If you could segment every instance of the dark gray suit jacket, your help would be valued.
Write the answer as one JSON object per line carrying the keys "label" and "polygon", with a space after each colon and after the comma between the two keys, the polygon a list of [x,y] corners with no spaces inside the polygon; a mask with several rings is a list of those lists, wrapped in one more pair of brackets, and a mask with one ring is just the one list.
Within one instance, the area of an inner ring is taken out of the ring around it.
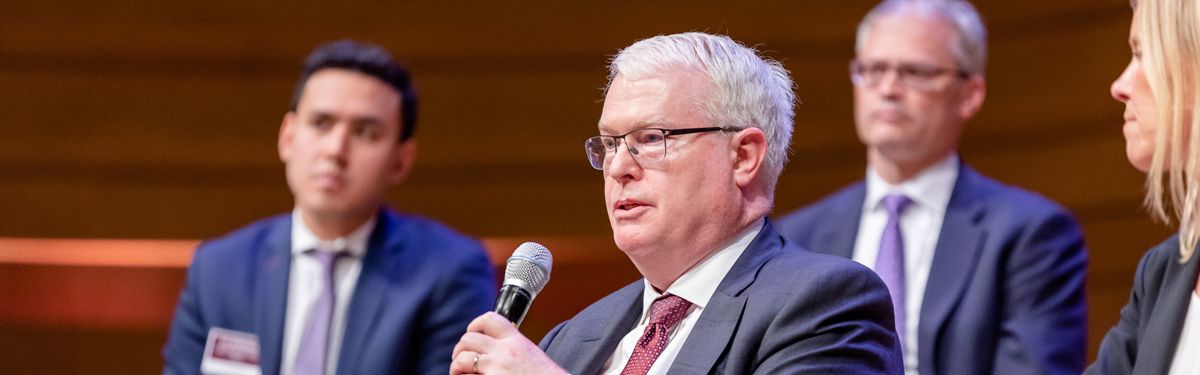
{"label": "dark gray suit jacket", "polygon": [[1190,301],[1190,296],[1196,285],[1200,264],[1197,260],[1200,254],[1195,254],[1184,264],[1179,263],[1179,240],[1177,234],[1148,251],[1139,263],[1129,302],[1121,311],[1121,320],[1106,335],[1100,348],[1098,359],[1087,369],[1086,374],[1166,374],[1174,357]]}
{"label": "dark gray suit jacket", "polygon": [[[1038,195],[988,179],[965,165],[960,167],[937,242],[919,316],[918,341],[918,370],[921,375],[996,374],[1079,374],[1086,364],[1086,307],[1084,289],[1087,261],[1081,228],[1064,208]],[[866,190],[862,181],[779,219],[779,230],[784,236],[811,251],[852,258]]]}
{"label": "dark gray suit jacket", "polygon": [[[898,341],[893,330],[894,319],[886,287],[878,277],[867,268],[847,260],[808,252],[784,240],[768,221],[718,286],[670,368],[668,374],[899,374],[903,373]],[[632,330],[641,316],[643,281],[638,280],[590,306],[546,335],[540,346],[560,366],[575,375],[598,374],[623,337]]]}

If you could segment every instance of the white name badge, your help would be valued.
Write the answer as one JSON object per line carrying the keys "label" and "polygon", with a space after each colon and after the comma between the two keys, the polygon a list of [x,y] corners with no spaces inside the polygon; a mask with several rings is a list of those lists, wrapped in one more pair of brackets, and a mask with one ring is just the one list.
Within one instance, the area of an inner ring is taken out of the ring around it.
{"label": "white name badge", "polygon": [[259,341],[257,336],[253,334],[218,328],[213,327],[209,332],[200,369],[203,374],[210,375],[261,375],[262,371],[259,365]]}

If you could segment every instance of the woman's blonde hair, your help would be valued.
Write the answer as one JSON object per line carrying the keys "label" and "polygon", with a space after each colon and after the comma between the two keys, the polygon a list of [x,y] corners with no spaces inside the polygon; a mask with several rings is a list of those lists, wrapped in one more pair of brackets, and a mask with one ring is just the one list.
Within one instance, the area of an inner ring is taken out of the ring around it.
{"label": "woman's blonde hair", "polygon": [[1197,168],[1200,161],[1200,137],[1190,137],[1189,134],[1200,134],[1200,117],[1192,116],[1200,106],[1200,96],[1195,95],[1200,45],[1200,17],[1195,0],[1136,0],[1131,2],[1135,10],[1134,15],[1140,37],[1141,64],[1157,106],[1158,126],[1151,165],[1147,174],[1145,204],[1153,217],[1169,222],[1167,204],[1179,222],[1180,262],[1186,262],[1194,252],[1200,232],[1200,216],[1197,199],[1200,194],[1200,172]]}

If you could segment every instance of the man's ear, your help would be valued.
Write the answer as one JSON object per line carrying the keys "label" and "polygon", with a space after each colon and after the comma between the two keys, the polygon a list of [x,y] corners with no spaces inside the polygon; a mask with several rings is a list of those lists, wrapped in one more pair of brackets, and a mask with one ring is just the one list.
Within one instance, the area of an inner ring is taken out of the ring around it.
{"label": "man's ear", "polygon": [[392,168],[388,177],[388,183],[393,186],[402,183],[408,176],[415,162],[417,151],[417,142],[415,138],[411,138],[396,145],[392,152]]}
{"label": "man's ear", "polygon": [[296,113],[289,111],[284,115],[282,122],[277,143],[277,147],[281,161],[287,163],[291,157],[292,153],[293,141],[295,136],[296,118]]}
{"label": "man's ear", "polygon": [[961,103],[960,101],[959,114],[960,117],[964,122],[974,116],[980,109],[986,95],[986,81],[981,75],[972,75],[964,84],[962,95],[963,95]]}
{"label": "man's ear", "polygon": [[736,133],[731,140],[733,147],[733,169],[735,182],[740,187],[747,187],[761,171],[768,149],[768,143],[765,135],[761,129],[755,128],[747,128]]}

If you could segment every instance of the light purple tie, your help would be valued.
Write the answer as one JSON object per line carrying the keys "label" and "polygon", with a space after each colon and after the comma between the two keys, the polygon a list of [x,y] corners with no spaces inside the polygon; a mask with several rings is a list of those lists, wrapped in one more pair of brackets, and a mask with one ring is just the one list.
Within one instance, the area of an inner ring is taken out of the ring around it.
{"label": "light purple tie", "polygon": [[323,274],[322,292],[310,311],[309,318],[302,335],[293,371],[293,375],[321,375],[325,374],[330,329],[335,301],[334,272],[338,259],[345,253],[316,250],[310,250],[306,253],[311,255],[321,263]]}
{"label": "light purple tie", "polygon": [[881,240],[875,271],[885,283],[891,295],[895,314],[895,328],[902,347],[905,340],[906,316],[905,303],[906,299],[904,249],[900,227],[900,215],[907,206],[913,202],[907,196],[900,194],[884,196],[883,201],[888,213],[888,219]]}

